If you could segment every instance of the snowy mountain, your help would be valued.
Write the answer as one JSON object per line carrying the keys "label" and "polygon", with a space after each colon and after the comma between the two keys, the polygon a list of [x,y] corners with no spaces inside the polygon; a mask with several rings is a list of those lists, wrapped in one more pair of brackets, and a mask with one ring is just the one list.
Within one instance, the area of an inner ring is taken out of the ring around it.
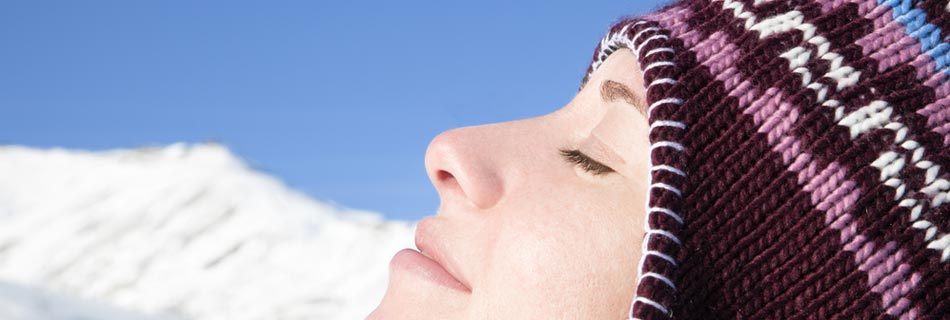
{"label": "snowy mountain", "polygon": [[[379,215],[332,207],[290,189],[273,178],[253,170],[222,146],[212,144],[192,145],[177,144],[164,148],[91,152],[0,147],[0,319],[363,319],[380,300],[385,290],[388,261],[398,249],[412,246],[412,224],[384,220]],[[33,304],[58,311],[74,309],[86,315],[61,317],[30,309]]]}
{"label": "snowy mountain", "polygon": [[119,320],[166,320],[167,317],[150,316],[140,313],[120,309],[92,301],[86,301],[69,296],[4,282],[0,282],[0,319],[10,320],[33,319],[80,320],[96,319]]}

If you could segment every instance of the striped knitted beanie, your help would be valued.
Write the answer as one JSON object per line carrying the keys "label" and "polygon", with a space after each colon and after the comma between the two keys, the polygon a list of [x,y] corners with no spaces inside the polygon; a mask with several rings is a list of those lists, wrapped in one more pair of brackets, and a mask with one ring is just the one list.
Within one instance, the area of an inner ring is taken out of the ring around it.
{"label": "striped knitted beanie", "polygon": [[643,250],[638,267],[639,281],[629,317],[643,319],[684,318],[786,319],[790,318],[893,319],[935,318],[950,319],[950,115],[950,9],[949,1],[855,0],[791,1],[747,0],[679,0],[648,15],[627,19],[613,26],[597,48],[588,76],[614,51],[628,47],[639,59],[647,91],[652,163]]}

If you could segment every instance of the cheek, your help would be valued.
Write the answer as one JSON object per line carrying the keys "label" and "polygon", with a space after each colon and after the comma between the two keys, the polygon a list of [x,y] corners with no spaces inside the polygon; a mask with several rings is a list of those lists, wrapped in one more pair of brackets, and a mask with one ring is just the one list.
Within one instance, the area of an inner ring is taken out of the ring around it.
{"label": "cheek", "polygon": [[594,187],[585,183],[559,184],[545,184],[557,187],[553,190],[540,191],[530,194],[522,194],[518,203],[510,203],[505,213],[499,214],[493,224],[493,245],[490,249],[489,281],[492,291],[505,293],[498,299],[519,299],[519,308],[534,304],[549,309],[556,306],[577,312],[593,312],[589,308],[602,308],[610,303],[628,304],[626,291],[633,290],[636,253],[631,251],[636,233],[635,216],[629,209],[643,205],[632,201],[622,188],[608,191],[602,186]]}

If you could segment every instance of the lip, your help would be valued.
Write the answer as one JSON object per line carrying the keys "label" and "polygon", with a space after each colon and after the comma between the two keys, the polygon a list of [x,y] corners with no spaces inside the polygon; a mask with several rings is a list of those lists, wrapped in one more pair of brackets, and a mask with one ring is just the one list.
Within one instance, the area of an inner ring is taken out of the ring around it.
{"label": "lip", "polygon": [[471,292],[471,287],[467,280],[461,272],[456,261],[450,256],[446,254],[450,251],[446,248],[447,243],[437,236],[436,217],[428,217],[420,220],[417,224],[415,234],[415,242],[418,253],[428,260],[432,262],[447,275],[452,279],[455,284],[459,284],[464,291]]}
{"label": "lip", "polygon": [[420,252],[413,249],[406,248],[400,251],[392,258],[391,265],[394,267],[412,273],[416,274],[438,285],[459,291],[466,292],[470,291],[468,288],[453,276],[437,262],[427,257]]}

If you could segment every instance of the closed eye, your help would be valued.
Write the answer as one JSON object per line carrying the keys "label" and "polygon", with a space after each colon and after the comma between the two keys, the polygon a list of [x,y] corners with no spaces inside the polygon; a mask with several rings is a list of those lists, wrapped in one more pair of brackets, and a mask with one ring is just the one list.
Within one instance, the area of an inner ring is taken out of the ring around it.
{"label": "closed eye", "polygon": [[599,175],[613,173],[615,170],[593,159],[580,151],[576,149],[561,149],[560,153],[568,162],[574,164],[593,175]]}

